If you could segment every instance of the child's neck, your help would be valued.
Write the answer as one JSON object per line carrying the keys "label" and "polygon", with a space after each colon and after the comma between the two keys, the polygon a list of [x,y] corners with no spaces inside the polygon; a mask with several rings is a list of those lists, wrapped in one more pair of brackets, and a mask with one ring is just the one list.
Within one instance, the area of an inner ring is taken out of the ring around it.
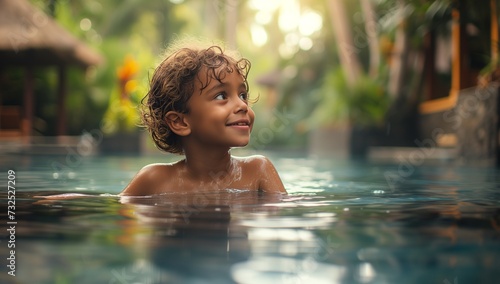
{"label": "child's neck", "polygon": [[231,171],[233,165],[231,155],[228,149],[224,151],[202,151],[202,153],[185,152],[185,163],[187,171],[195,178],[209,179],[228,175]]}

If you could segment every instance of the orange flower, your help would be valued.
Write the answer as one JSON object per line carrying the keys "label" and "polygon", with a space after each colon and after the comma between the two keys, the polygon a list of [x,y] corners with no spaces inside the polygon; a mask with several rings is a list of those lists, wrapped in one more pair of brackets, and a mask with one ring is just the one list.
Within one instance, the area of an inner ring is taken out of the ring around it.
{"label": "orange flower", "polygon": [[131,55],[127,55],[125,58],[124,64],[118,69],[117,74],[118,77],[120,81],[125,82],[129,80],[138,72],[139,66],[138,64]]}

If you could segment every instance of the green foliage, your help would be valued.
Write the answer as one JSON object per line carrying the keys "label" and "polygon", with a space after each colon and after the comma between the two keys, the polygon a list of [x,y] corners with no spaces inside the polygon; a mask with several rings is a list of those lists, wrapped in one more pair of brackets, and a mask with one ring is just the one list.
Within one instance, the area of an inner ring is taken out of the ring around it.
{"label": "green foliage", "polygon": [[93,70],[89,70],[87,74],[80,69],[72,68],[67,68],[67,87],[68,89],[66,101],[66,106],[67,132],[71,135],[80,135],[83,130],[99,129],[101,120],[100,114],[106,109],[106,101],[107,95],[103,88],[95,83],[95,78],[92,74]]}
{"label": "green foliage", "polygon": [[389,104],[389,100],[381,83],[365,75],[360,77],[352,87],[348,85],[344,74],[342,68],[335,68],[328,71],[323,77],[322,84],[315,92],[318,102],[308,122],[310,126],[338,124],[352,124],[364,126],[369,126],[378,125],[382,123]]}
{"label": "green foliage", "polygon": [[112,134],[118,132],[131,132],[135,131],[139,123],[139,115],[137,105],[130,100],[121,100],[118,96],[118,92],[114,92],[112,96],[106,112],[103,118],[103,122],[101,126],[104,133],[108,134]]}
{"label": "green foliage", "polygon": [[349,116],[349,98],[348,89],[343,71],[339,68],[332,69],[323,76],[322,85],[314,92],[318,98],[318,105],[313,111],[309,122],[312,126],[330,124],[336,122],[343,122],[348,120]]}
{"label": "green foliage", "polygon": [[349,106],[350,113],[349,120],[359,125],[369,126],[372,125],[379,125],[383,123],[384,117],[389,106],[390,101],[385,91],[385,86],[379,80],[373,79],[367,76],[362,76],[350,90]]}

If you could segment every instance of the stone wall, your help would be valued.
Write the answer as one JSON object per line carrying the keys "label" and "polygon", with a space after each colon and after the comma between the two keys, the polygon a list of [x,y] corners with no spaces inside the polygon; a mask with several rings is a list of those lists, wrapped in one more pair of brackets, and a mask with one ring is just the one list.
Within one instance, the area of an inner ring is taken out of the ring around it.
{"label": "stone wall", "polygon": [[476,163],[491,165],[499,163],[499,140],[498,136],[499,130],[499,85],[495,83],[483,88],[476,87],[465,89],[460,91],[455,108],[444,111],[420,115],[419,120],[419,128],[420,140],[430,141],[428,145],[441,148],[440,139],[448,135],[456,138],[454,145],[457,150],[457,159],[465,164]]}

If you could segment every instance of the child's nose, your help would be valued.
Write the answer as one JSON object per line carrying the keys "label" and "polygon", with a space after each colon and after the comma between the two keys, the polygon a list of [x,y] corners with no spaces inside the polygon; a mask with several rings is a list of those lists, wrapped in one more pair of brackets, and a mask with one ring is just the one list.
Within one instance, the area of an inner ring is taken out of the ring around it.
{"label": "child's nose", "polygon": [[240,111],[247,112],[248,110],[248,104],[238,96],[236,100],[235,113],[240,112]]}

